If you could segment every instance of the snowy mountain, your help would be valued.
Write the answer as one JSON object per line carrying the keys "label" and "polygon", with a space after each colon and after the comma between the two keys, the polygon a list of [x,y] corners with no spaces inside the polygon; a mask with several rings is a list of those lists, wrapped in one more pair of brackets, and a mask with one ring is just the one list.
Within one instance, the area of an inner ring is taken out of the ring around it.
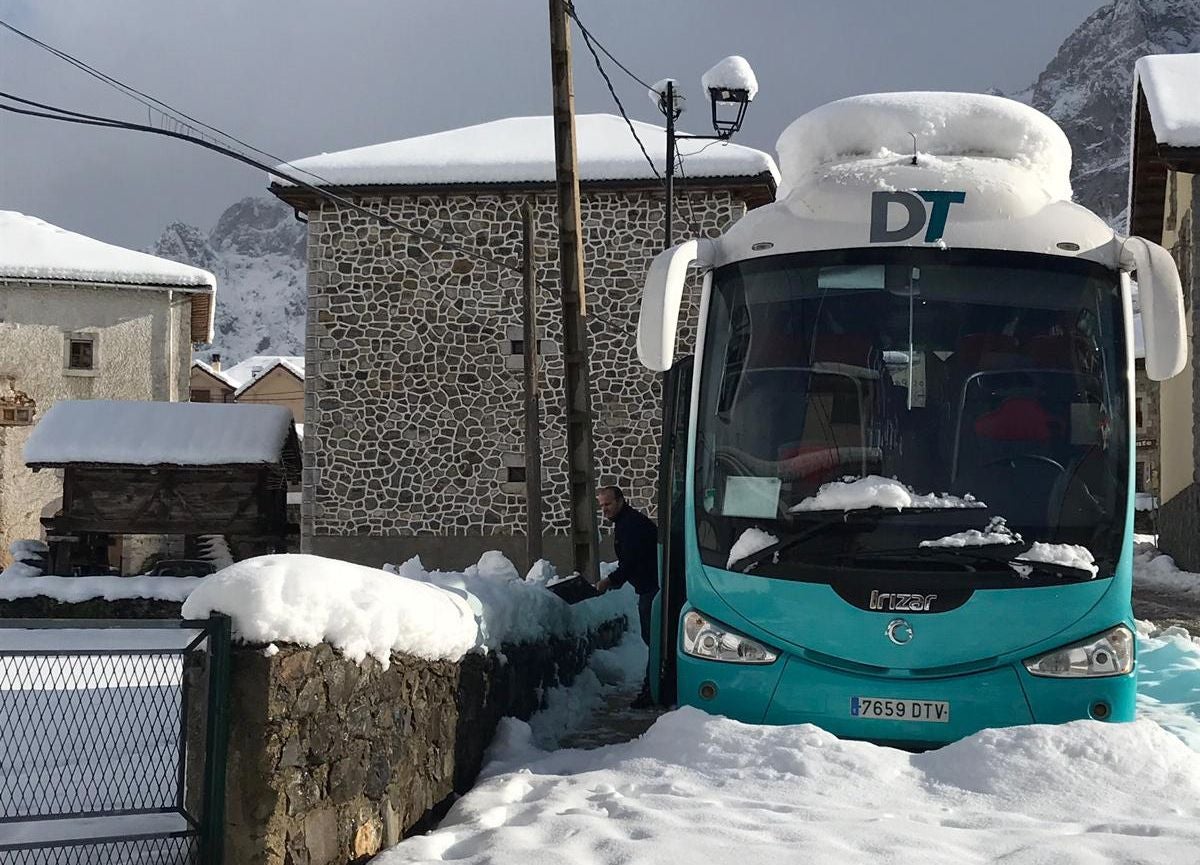
{"label": "snowy mountain", "polygon": [[[295,220],[291,209],[275,199],[248,197],[227,208],[209,233],[183,223],[173,223],[164,230],[153,250],[156,255],[210,270],[217,278],[216,335],[210,351],[221,353],[227,365],[253,355],[299,355],[303,353],[306,297],[305,280],[305,225]],[[208,350],[200,356],[207,360]]]}
{"label": "snowy mountain", "polygon": [[1054,118],[1063,128],[1072,144],[1074,160],[1072,183],[1077,201],[1105,218],[1119,230],[1123,230],[1127,195],[1131,93],[1134,62],[1146,54],[1200,52],[1200,0],[1115,0],[1089,16],[1061,45],[1057,54],[1027,91],[1013,95]]}

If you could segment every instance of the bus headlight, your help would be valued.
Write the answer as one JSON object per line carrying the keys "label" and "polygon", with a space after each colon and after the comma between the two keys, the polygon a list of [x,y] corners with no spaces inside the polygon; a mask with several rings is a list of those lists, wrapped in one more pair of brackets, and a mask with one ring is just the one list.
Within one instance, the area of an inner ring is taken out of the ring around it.
{"label": "bus headlight", "polygon": [[1130,673],[1134,664],[1134,635],[1126,626],[1119,625],[1103,633],[1023,661],[1026,668],[1031,674],[1038,676],[1067,678],[1115,676]]}
{"label": "bus headlight", "polygon": [[745,664],[770,664],[778,658],[777,652],[748,637],[710,620],[693,610],[685,614],[683,621],[682,644],[685,654],[702,659]]}

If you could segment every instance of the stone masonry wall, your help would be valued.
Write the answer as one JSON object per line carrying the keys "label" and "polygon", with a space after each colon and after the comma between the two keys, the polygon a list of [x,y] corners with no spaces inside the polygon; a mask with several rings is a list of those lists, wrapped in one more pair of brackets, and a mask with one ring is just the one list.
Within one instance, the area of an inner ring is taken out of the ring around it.
{"label": "stone masonry wall", "polygon": [[372,658],[359,665],[335,653],[329,646],[285,648],[272,657],[252,648],[234,650],[231,701],[233,712],[228,769],[225,862],[229,865],[336,865],[361,861],[431,823],[457,794],[465,793],[473,783],[501,716],[512,715],[527,719],[536,709],[543,689],[572,682],[594,648],[613,646],[626,626],[620,618],[584,639],[505,647],[503,656],[470,654],[461,663],[431,662],[394,654],[387,670]]}
{"label": "stone masonry wall", "polygon": [[[363,216],[333,208],[309,212],[309,289],[302,529],[306,550],[323,551],[315,537],[463,537],[463,558],[473,561],[488,544],[466,540],[524,533],[522,364],[515,341],[521,338],[520,274],[402,235]],[[639,366],[635,350],[636,324],[645,269],[662,244],[663,198],[643,192],[593,192],[584,194],[582,208],[598,482],[622,482],[635,505],[653,511],[660,420],[657,376]],[[541,347],[545,350],[543,402],[544,516],[547,535],[566,535],[568,514],[560,343],[556,203],[551,194],[534,194]],[[393,219],[520,267],[522,195],[371,197],[361,202]],[[676,236],[716,236],[744,212],[744,203],[725,191],[681,195]],[[694,339],[699,280],[694,280],[681,317],[681,342],[687,349]],[[351,545],[336,548],[339,556],[354,558]]]}

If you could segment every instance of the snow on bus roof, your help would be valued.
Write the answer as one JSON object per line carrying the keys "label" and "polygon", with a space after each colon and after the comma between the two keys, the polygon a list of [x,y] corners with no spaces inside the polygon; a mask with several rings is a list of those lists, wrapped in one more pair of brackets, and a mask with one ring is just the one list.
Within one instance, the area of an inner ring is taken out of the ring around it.
{"label": "snow on bus roof", "polygon": [[11,211],[0,211],[0,276],[14,279],[92,282],[155,286],[215,288],[215,277],[209,272],[152,255],[109,244],[56,226],[34,217]]}
{"label": "snow on bus roof", "polygon": [[1156,140],[1161,145],[1180,147],[1200,147],[1200,101],[1195,97],[1200,84],[1200,53],[1151,55],[1139,58],[1135,65],[1135,76],[1146,98]]}
{"label": "snow on bus roof", "polygon": [[906,166],[915,152],[928,161],[937,161],[945,174],[953,167],[979,182],[994,174],[1009,186],[1013,183],[1012,168],[1022,169],[1023,183],[1052,200],[1070,200],[1071,147],[1064,133],[1052,119],[1031,107],[1006,98],[984,94],[929,92],[903,92],[855,96],[830,103],[804,114],[785,129],[777,143],[784,183],[789,189],[837,174],[831,170],[853,164],[859,171],[855,181],[868,180],[875,173],[885,186],[897,166]]}
{"label": "snow on bus roof", "polygon": [[[278,167],[315,184],[380,185],[412,185],[540,182],[554,181],[555,169],[553,119],[549,116],[507,118],[452,130],[304,158]],[[623,117],[606,114],[583,114],[576,117],[579,176],[581,181],[628,180],[658,181]],[[680,140],[677,144],[689,177],[757,177],[769,173],[777,183],[779,175],[773,159],[764,152],[732,143],[712,147],[713,142]],[[666,137],[664,128],[635,120],[631,122],[656,167],[665,163]],[[273,182],[291,185],[273,176]]]}
{"label": "snow on bus roof", "polygon": [[70,400],[55,403],[35,426],[24,448],[24,462],[31,467],[88,463],[119,465],[170,465],[189,466],[278,463],[293,423],[292,411],[280,406],[264,405],[134,401]]}

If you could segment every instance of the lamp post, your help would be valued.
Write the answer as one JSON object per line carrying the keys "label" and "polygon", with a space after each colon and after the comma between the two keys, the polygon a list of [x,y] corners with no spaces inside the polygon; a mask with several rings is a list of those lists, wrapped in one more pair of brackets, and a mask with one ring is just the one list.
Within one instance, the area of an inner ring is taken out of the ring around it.
{"label": "lamp post", "polygon": [[739,56],[730,56],[717,63],[702,76],[701,83],[711,102],[711,118],[714,134],[708,135],[681,134],[675,131],[675,122],[683,112],[685,99],[678,91],[675,79],[664,79],[653,86],[649,94],[651,100],[666,117],[665,215],[664,249],[671,248],[673,240],[673,193],[677,140],[690,139],[727,141],[740,129],[748,106],[753,100],[758,88],[754,73],[747,61]]}

